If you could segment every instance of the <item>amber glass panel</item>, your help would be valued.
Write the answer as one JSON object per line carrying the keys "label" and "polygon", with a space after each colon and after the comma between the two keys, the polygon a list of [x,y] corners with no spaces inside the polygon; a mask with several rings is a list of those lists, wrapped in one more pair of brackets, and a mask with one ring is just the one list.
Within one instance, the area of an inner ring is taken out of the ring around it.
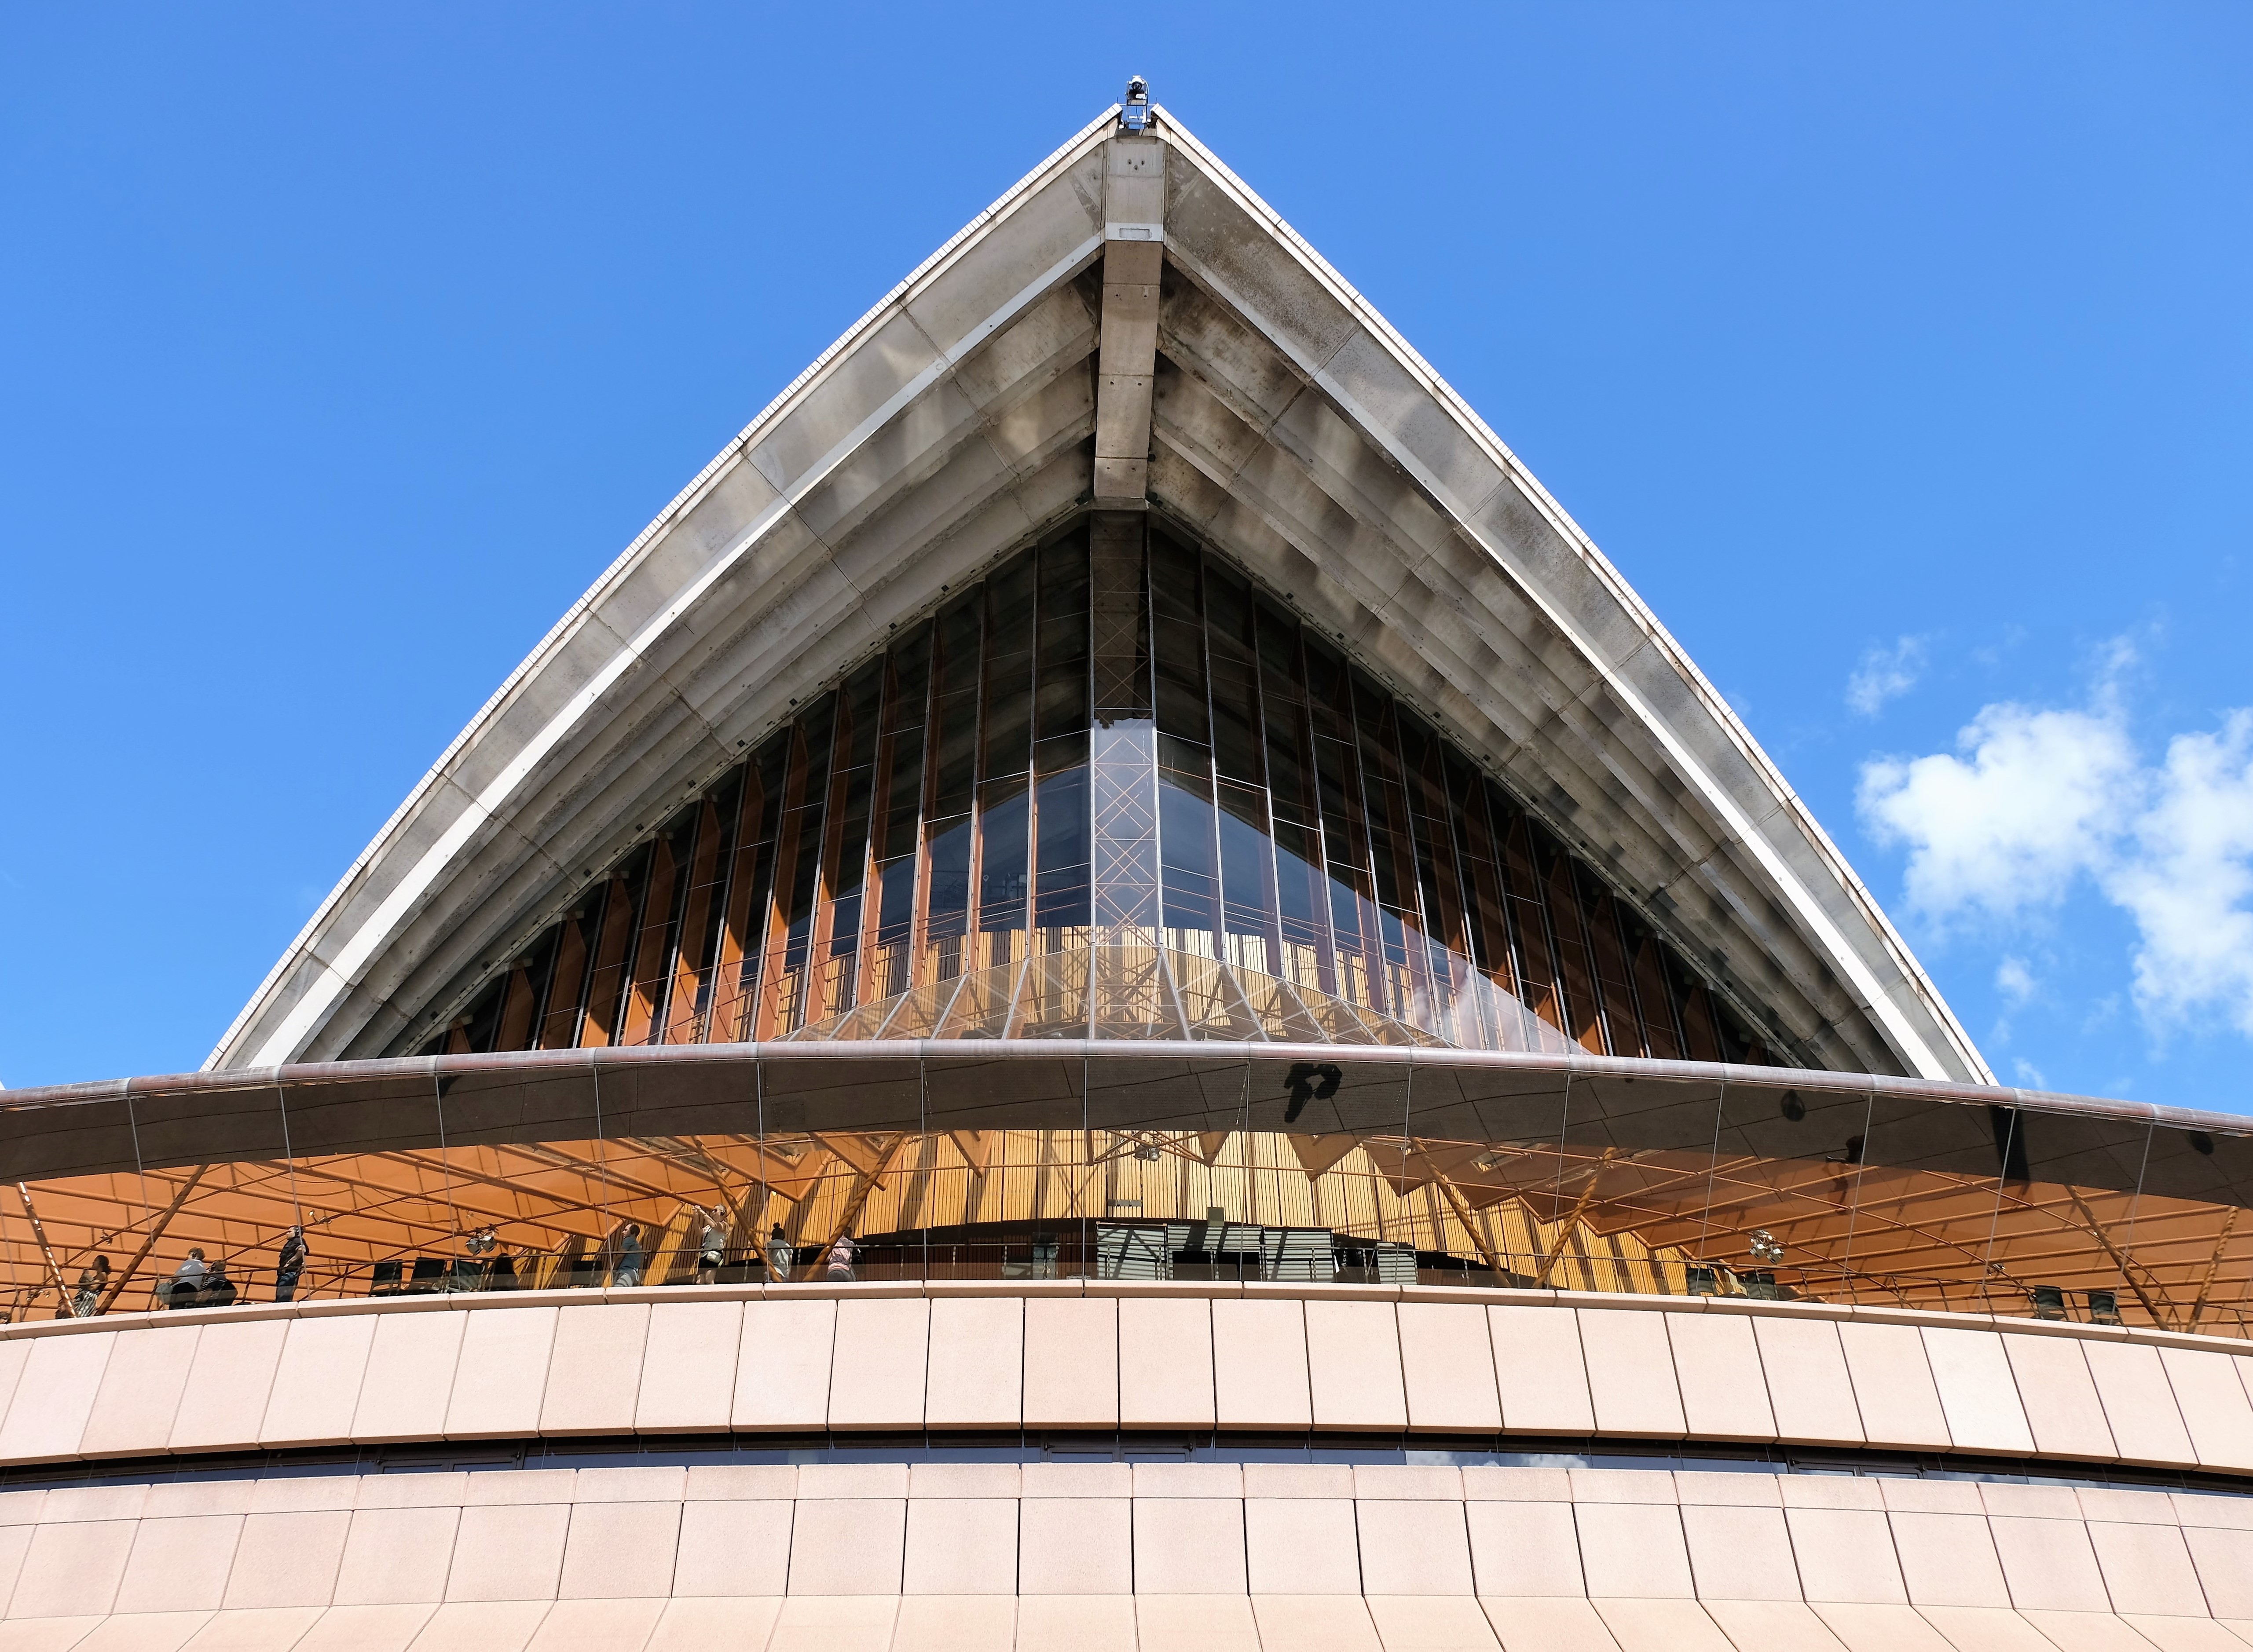
{"label": "amber glass panel", "polygon": [[930,710],[931,633],[928,627],[917,627],[888,654],[882,741],[874,782],[871,826],[871,889],[863,926],[870,939],[861,966],[858,998],[882,1000],[905,991],[911,983],[926,739]]}
{"label": "amber glass panel", "polygon": [[576,1041],[583,1047],[600,1048],[614,1042],[619,1031],[621,1003],[628,984],[626,973],[652,852],[646,847],[633,856],[609,881],[599,899],[595,960]]}
{"label": "amber glass panel", "polygon": [[880,659],[854,672],[838,695],[834,766],[822,853],[817,962],[807,986],[806,1021],[819,1021],[851,1008],[855,1000],[867,882],[870,819],[885,671]]}
{"label": "amber glass panel", "polygon": [[744,770],[732,868],[726,898],[726,917],[718,960],[715,1008],[708,1035],[715,1042],[734,1042],[753,1036],[753,1014],[764,961],[764,941],[770,914],[777,842],[786,771],[786,739],[770,741]]}
{"label": "amber glass panel", "polygon": [[715,928],[715,909],[720,895],[720,840],[722,832],[721,804],[733,799],[716,790],[695,805],[688,827],[690,839],[674,942],[668,963],[662,1020],[662,1042],[697,1042],[708,1005],[706,990],[709,978],[709,943]]}

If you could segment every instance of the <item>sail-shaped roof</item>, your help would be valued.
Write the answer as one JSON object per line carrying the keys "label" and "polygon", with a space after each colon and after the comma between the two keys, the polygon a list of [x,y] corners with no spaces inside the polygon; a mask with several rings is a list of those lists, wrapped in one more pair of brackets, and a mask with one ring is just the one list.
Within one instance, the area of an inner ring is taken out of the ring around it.
{"label": "sail-shaped roof", "polygon": [[206,1064],[241,1068],[416,1049],[630,852],[816,699],[999,565],[1083,518],[1113,522],[1136,513],[1291,610],[1309,649],[1332,647],[1500,784],[1606,885],[1630,925],[1647,926],[1748,1021],[1775,1057],[1806,1065],[1965,1081],[1991,1078],[1971,1041],[1859,879],[1728,706],[1609,562],[1485,424],[1336,271],[1162,108],[1143,133],[1126,132],[1114,108],[1078,134],[903,281],[753,421],[620,556],[484,707],[365,851],[240,1014]]}

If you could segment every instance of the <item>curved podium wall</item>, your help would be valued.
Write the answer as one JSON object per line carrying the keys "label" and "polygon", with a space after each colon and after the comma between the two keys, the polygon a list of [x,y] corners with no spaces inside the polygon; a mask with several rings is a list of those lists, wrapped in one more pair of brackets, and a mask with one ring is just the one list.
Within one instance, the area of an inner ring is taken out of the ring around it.
{"label": "curved podium wall", "polygon": [[[1411,1045],[1003,1037],[513,1052],[227,1072],[8,1094],[0,1108],[0,1251],[18,1322],[0,1328],[0,1652],[489,1652],[1100,1648],[1627,1652],[2232,1647],[2253,1634],[2253,1355],[2244,1315],[2253,1277],[2253,1152],[2236,1119],[1849,1073]],[[1244,969],[1199,977],[1158,959],[1172,1000],[1249,998]],[[840,1235],[860,1241],[852,1283],[813,1282]],[[1044,989],[1028,959],[1007,993],[1011,1021]],[[287,1236],[296,1227],[310,1254],[276,1302]],[[231,1284],[176,1288],[199,1259]]]}
{"label": "curved podium wall", "polygon": [[1929,1648],[2229,1647],[2253,1635],[2253,1361],[2222,1338],[1811,1306],[1520,1292],[1066,1281],[471,1294],[45,1322],[0,1331],[0,1579],[8,1648],[323,1649],[1018,1648]]}

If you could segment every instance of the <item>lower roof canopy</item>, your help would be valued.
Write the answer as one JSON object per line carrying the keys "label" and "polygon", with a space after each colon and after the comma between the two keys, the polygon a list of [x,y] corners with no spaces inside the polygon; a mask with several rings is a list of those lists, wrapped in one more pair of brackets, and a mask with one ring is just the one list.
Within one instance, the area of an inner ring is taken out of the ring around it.
{"label": "lower roof canopy", "polygon": [[17,1316],[165,1306],[175,1277],[225,1266],[232,1294],[347,1297],[398,1289],[694,1280],[722,1267],[735,1279],[805,1277],[843,1235],[868,1247],[858,1265],[917,1277],[1006,1278],[1043,1269],[1108,1277],[1356,1278],[1686,1293],[1715,1293],[2067,1317],[2243,1335],[2253,1282],[2253,1145],[2226,1119],[2006,1091],[1800,1070],[1373,1045],[989,1039],[701,1046],[442,1057],[192,1076],[10,1094],[1,1121],[0,1292]]}

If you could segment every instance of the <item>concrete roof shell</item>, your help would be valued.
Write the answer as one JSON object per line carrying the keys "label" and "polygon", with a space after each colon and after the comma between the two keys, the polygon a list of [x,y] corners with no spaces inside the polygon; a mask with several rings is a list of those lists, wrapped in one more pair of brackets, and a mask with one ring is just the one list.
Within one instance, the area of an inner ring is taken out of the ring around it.
{"label": "concrete roof shell", "polygon": [[[1105,248],[1105,156],[1116,110],[1093,121],[905,279],[754,420],[612,564],[471,721],[339,882],[220,1041],[207,1068],[383,1056],[453,1004],[449,994],[512,955],[587,882],[786,714],[994,559],[1087,505],[1099,315],[1085,280]],[[1991,1083],[1976,1049],[1869,893],[1719,694],[1597,548],[1481,420],[1346,282],[1164,111],[1166,264],[1149,481],[1151,505],[1235,557],[1486,755],[1500,774],[1810,1064]]]}

